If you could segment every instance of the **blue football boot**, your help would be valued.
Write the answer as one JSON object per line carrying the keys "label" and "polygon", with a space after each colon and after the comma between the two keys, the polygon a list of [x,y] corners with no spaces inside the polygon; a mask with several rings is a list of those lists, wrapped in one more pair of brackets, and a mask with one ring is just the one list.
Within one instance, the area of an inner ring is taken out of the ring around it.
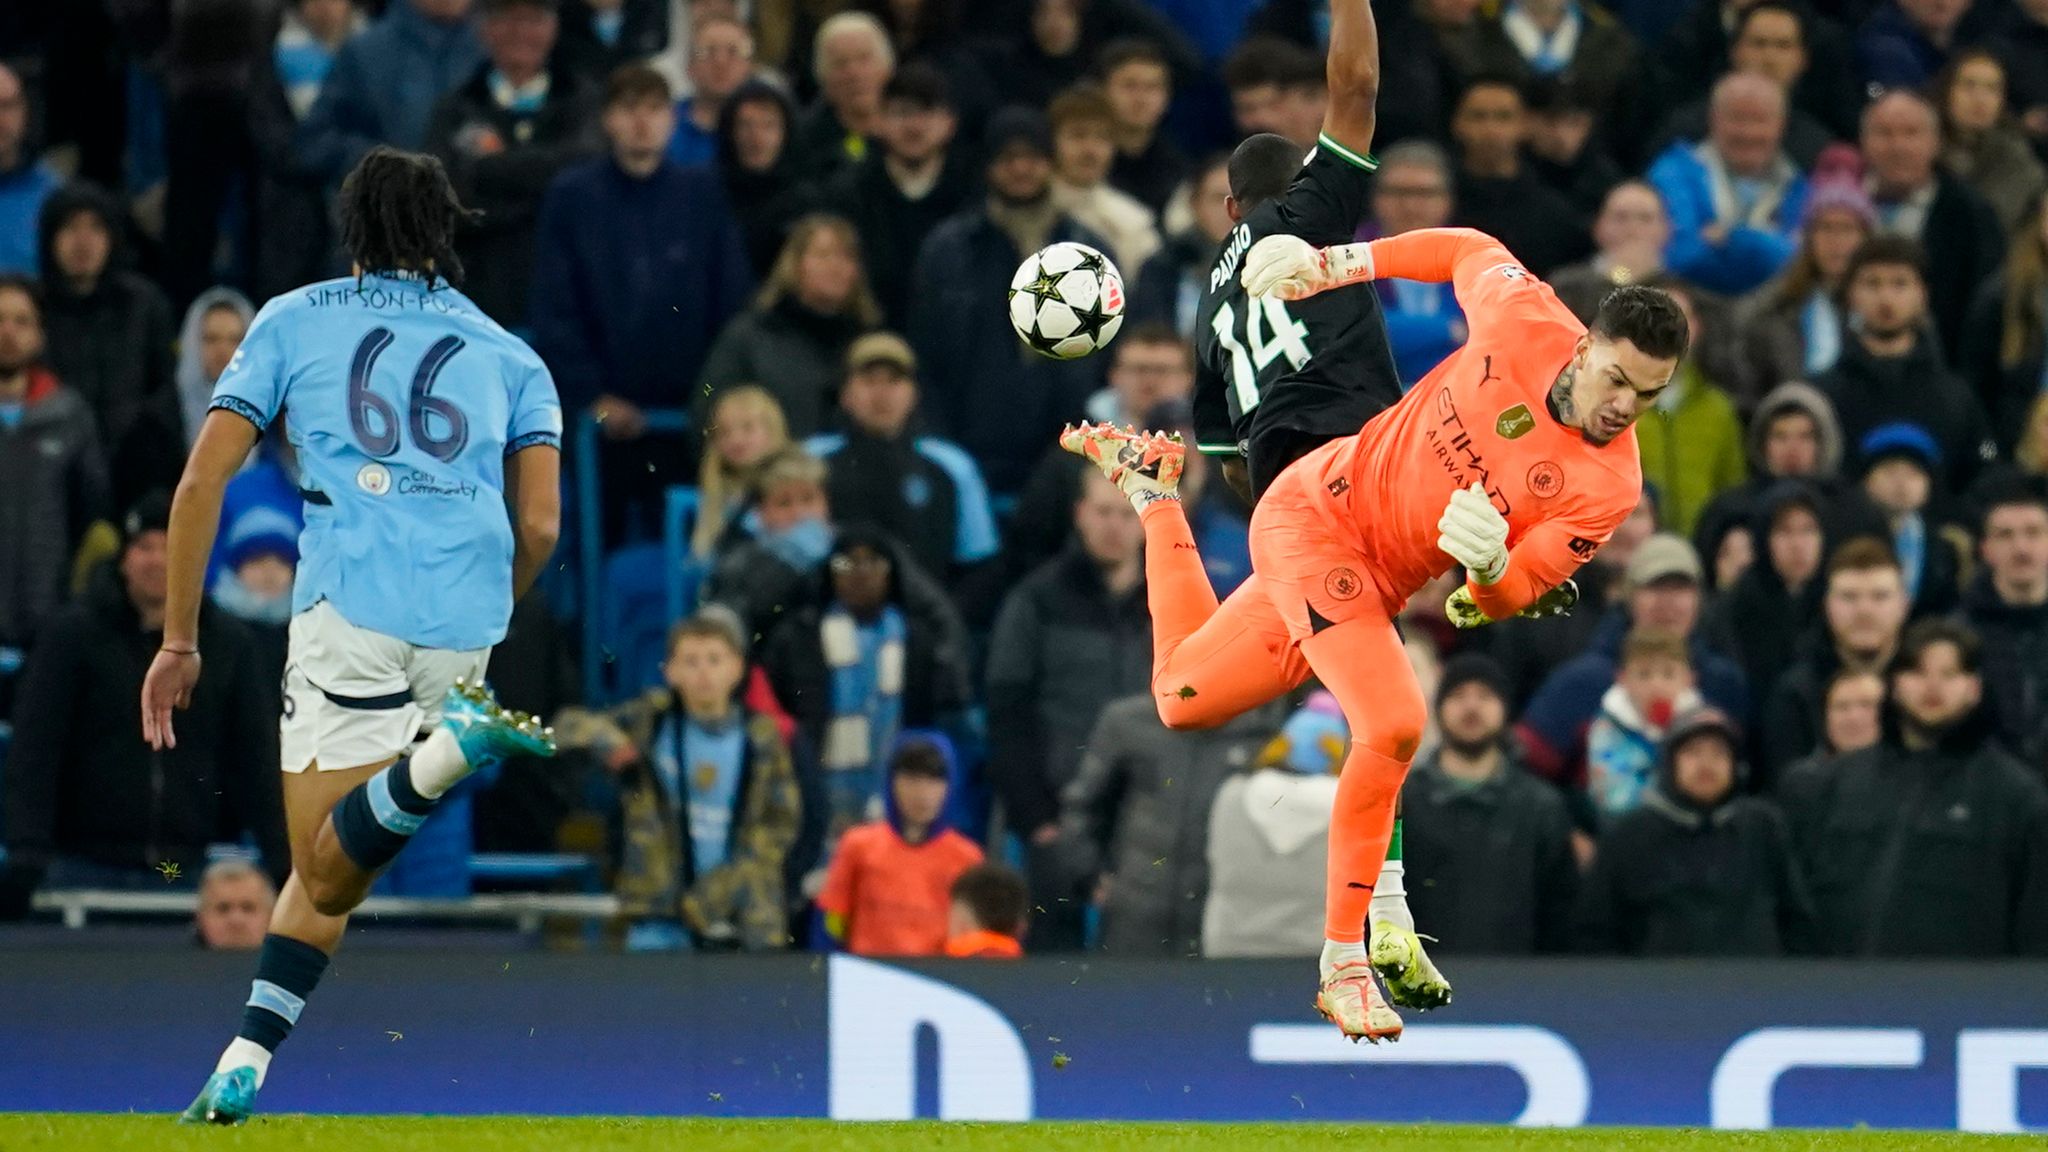
{"label": "blue football boot", "polygon": [[503,709],[485,682],[458,679],[444,698],[441,725],[453,734],[471,770],[478,770],[519,756],[552,758],[557,752],[553,729],[529,714]]}
{"label": "blue football boot", "polygon": [[194,1124],[240,1125],[253,1114],[257,1088],[256,1070],[247,1066],[214,1073],[206,1082],[200,1094],[179,1117],[179,1123]]}

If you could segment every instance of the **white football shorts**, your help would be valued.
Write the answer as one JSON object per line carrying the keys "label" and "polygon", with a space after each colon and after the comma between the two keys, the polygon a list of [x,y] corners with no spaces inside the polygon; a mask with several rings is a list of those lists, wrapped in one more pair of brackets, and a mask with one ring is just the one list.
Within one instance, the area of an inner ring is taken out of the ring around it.
{"label": "white football shorts", "polygon": [[482,677],[490,649],[465,651],[425,648],[351,624],[325,600],[291,619],[280,728],[281,761],[284,772],[300,773],[315,765],[321,770],[340,770],[378,764],[408,751],[439,722],[443,698],[456,679]]}

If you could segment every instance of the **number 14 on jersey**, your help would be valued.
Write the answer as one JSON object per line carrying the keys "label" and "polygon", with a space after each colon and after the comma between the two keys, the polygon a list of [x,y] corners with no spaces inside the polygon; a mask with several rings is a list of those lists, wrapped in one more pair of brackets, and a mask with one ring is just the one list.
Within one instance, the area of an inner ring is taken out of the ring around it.
{"label": "number 14 on jersey", "polygon": [[1281,299],[1269,298],[1248,300],[1244,342],[1240,343],[1235,331],[1237,319],[1233,305],[1226,302],[1219,307],[1213,317],[1212,328],[1220,344],[1230,355],[1232,383],[1240,412],[1250,412],[1260,402],[1259,375],[1277,359],[1285,357],[1290,370],[1298,370],[1308,363],[1312,354],[1306,342],[1308,331],[1306,324],[1290,315]]}

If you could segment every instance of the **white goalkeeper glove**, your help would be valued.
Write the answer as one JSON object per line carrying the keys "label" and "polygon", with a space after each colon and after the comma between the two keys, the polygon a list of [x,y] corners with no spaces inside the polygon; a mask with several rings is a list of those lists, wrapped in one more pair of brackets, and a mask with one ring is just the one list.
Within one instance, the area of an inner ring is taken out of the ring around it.
{"label": "white goalkeeper glove", "polygon": [[1261,239],[1248,251],[1240,278],[1247,292],[1254,297],[1276,297],[1283,300],[1298,300],[1348,283],[1371,278],[1371,257],[1365,244],[1338,245],[1319,250],[1296,235],[1274,234]]}
{"label": "white goalkeeper glove", "polygon": [[1491,585],[1500,579],[1508,565],[1507,539],[1509,526],[1481,485],[1475,482],[1471,487],[1453,492],[1439,523],[1438,547],[1465,568],[1474,582],[1481,585]]}

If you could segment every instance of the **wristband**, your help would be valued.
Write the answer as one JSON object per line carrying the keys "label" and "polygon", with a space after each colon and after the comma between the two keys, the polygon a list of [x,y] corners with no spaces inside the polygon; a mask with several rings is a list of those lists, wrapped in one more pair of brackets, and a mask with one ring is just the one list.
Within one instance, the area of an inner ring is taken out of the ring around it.
{"label": "wristband", "polygon": [[160,651],[177,656],[199,656],[199,650],[196,646],[189,648],[175,648],[168,645],[160,646]]}

